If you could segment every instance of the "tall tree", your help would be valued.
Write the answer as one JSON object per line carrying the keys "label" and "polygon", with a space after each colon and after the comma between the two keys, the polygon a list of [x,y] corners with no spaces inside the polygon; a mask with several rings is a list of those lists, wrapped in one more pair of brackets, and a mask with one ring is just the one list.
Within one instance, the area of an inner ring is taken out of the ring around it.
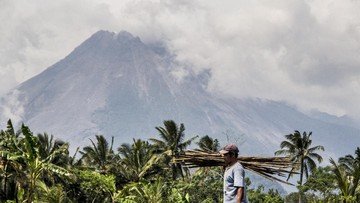
{"label": "tall tree", "polygon": [[[218,140],[216,139],[214,139],[207,135],[203,136],[203,138],[202,136],[197,144],[198,145],[200,149],[211,152],[216,152],[220,151],[220,145]],[[196,175],[202,176],[202,178],[204,178],[211,177],[211,178],[216,176],[216,174],[220,173],[222,167],[215,167],[217,168],[211,167],[202,167],[197,170],[196,171]]]}
{"label": "tall tree", "polygon": [[22,138],[20,138],[20,132],[16,133],[13,126],[12,122],[9,118],[7,125],[6,130],[1,130],[0,135],[0,174],[1,172],[0,179],[0,194],[1,200],[13,199],[17,198],[16,194],[18,193],[19,188],[19,184],[22,180],[26,179],[26,175],[23,171],[23,165],[15,160],[16,158],[21,155],[18,149],[18,147],[22,141]]}
{"label": "tall tree", "polygon": [[214,139],[207,135],[201,137],[198,143],[196,144],[198,145],[200,149],[212,152],[218,152],[220,149],[220,145],[218,140],[216,139]]}
{"label": "tall tree", "polygon": [[[56,139],[57,140],[54,140],[54,136],[52,135],[49,136],[45,131],[43,134],[39,133],[38,135],[37,133],[37,140],[39,144],[39,155],[43,158],[48,156],[58,149],[62,146],[66,144],[64,141]],[[69,157],[60,157],[61,154],[52,161],[57,162],[59,162],[59,164],[63,164],[60,162],[65,162],[69,160],[63,160],[64,158],[66,159]]]}
{"label": "tall tree", "polygon": [[141,179],[156,173],[159,173],[160,168],[158,164],[161,157],[154,153],[155,149],[154,145],[152,145],[147,142],[140,139],[134,140],[132,145],[125,143],[121,145],[118,149],[119,154],[121,159],[120,162],[121,163],[119,167],[121,168],[124,175],[130,182],[137,182]]}
{"label": "tall tree", "polygon": [[334,172],[337,177],[338,186],[339,186],[343,196],[357,200],[360,200],[356,195],[357,189],[359,189],[360,185],[360,149],[358,146],[355,152],[355,156],[349,155],[351,154],[344,156],[346,157],[340,157],[338,161],[338,166],[333,159],[331,162],[334,167]]}
{"label": "tall tree", "polygon": [[[163,122],[164,126],[165,127],[156,127],[159,133],[161,139],[157,139],[153,138],[149,139],[150,141],[154,142],[157,147],[158,147],[160,152],[170,151],[172,157],[178,157],[180,153],[182,153],[186,148],[186,147],[190,145],[192,141],[196,139],[198,136],[193,137],[185,141],[184,142],[185,136],[185,126],[181,123],[179,127],[173,120],[166,120]],[[173,179],[176,179],[179,174],[183,176],[181,164],[177,163],[172,163],[171,166],[173,174]]]}
{"label": "tall tree", "polygon": [[111,145],[109,147],[109,144],[103,135],[96,135],[96,143],[92,140],[90,139],[92,145],[91,146],[87,146],[82,149],[84,150],[79,153],[83,155],[82,156],[81,160],[85,161],[85,164],[89,166],[95,166],[96,169],[104,172],[108,170],[108,168],[112,163],[115,157],[112,147],[113,147],[113,142],[114,138],[112,137]]}
{"label": "tall tree", "polygon": [[[52,158],[50,162],[55,165],[60,166],[67,169],[70,167],[70,160],[68,146],[70,145],[60,140],[56,139],[55,140],[53,135],[49,135],[45,132],[42,134],[37,134],[37,138],[36,141],[38,142],[39,152],[40,159],[46,159],[46,157],[48,157],[56,151],[62,148],[63,148],[62,153],[58,153]],[[47,172],[45,170],[41,178],[43,179],[46,184],[51,185],[49,184],[54,184],[59,181],[62,182],[62,177],[57,176],[56,174],[50,174]]]}
{"label": "tall tree", "polygon": [[341,198],[343,202],[343,203],[352,202],[356,200],[356,190],[359,184],[359,179],[360,169],[355,169],[354,174],[350,174],[349,172],[344,165],[340,165],[336,163],[333,159],[330,159],[330,163],[332,164],[333,168],[333,173],[334,173],[336,178],[335,178],[338,187],[341,192]]}
{"label": "tall tree", "polygon": [[71,174],[65,169],[56,165],[52,164],[51,162],[56,155],[60,153],[67,149],[67,144],[56,150],[50,154],[46,157],[42,158],[39,153],[39,144],[36,137],[32,133],[28,127],[22,124],[21,129],[22,135],[25,137],[18,143],[15,139],[13,143],[16,150],[14,152],[10,151],[4,151],[0,154],[8,156],[10,161],[11,160],[21,166],[22,166],[22,173],[26,174],[25,179],[21,181],[21,186],[26,188],[26,202],[31,202],[34,200],[34,196],[36,187],[36,183],[39,178],[43,173],[45,171],[64,176],[70,176]]}
{"label": "tall tree", "polygon": [[[317,165],[315,161],[316,159],[320,164],[322,161],[322,156],[315,152],[319,150],[324,151],[324,147],[320,145],[311,148],[312,140],[310,139],[312,132],[307,133],[305,132],[301,135],[299,131],[295,130],[296,131],[292,134],[285,135],[286,141],[281,142],[280,146],[281,150],[276,151],[274,155],[285,155],[289,156],[292,161],[299,163],[298,167],[293,168],[292,171],[296,170],[300,170],[299,175],[300,175],[299,186],[300,191],[303,184],[303,180],[304,174],[307,179],[309,175],[314,169],[316,169]],[[301,193],[299,196],[299,202],[301,203]],[[290,173],[288,179],[289,179],[291,174]]]}
{"label": "tall tree", "polygon": [[332,167],[328,166],[324,167],[319,166],[309,177],[304,185],[304,190],[305,192],[309,191],[313,191],[316,197],[319,194],[323,200],[323,201],[328,202],[332,194],[332,192],[336,190],[335,175],[334,175]]}
{"label": "tall tree", "polygon": [[357,147],[356,151],[355,149],[355,156],[349,155],[351,154],[344,156],[346,157],[340,157],[339,160],[339,164],[346,168],[349,172],[353,172],[356,168],[360,167],[360,147]]}

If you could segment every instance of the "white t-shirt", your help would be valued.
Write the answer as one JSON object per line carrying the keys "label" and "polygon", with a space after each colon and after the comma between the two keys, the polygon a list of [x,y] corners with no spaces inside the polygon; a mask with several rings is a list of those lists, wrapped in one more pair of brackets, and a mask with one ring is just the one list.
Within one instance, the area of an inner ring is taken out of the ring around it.
{"label": "white t-shirt", "polygon": [[224,175],[224,203],[236,203],[237,197],[237,190],[240,186],[244,188],[244,194],[243,198],[241,202],[244,203],[250,203],[247,199],[246,191],[245,178],[245,172],[242,166],[239,162],[236,162],[236,163],[226,169]]}

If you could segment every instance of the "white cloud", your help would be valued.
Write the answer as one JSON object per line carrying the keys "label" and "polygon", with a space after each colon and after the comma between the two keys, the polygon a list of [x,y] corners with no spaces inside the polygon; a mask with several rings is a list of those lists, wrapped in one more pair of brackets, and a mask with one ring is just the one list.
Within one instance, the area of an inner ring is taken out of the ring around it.
{"label": "white cloud", "polygon": [[23,0],[17,1],[1,1],[5,4],[0,7],[0,18],[4,23],[0,24],[0,30],[2,34],[0,37],[0,66],[3,74],[7,74],[13,72],[14,80],[18,83],[23,81],[33,76],[64,57],[85,39],[98,30],[109,28],[111,23],[115,22],[106,5],[100,4],[96,4],[90,1],[72,1],[68,0],[56,1],[35,0],[30,2]]}
{"label": "white cloud", "polygon": [[129,31],[146,42],[165,40],[179,61],[191,64],[196,72],[209,68],[214,76],[210,82],[209,90],[242,97],[250,96],[285,101],[297,105],[304,110],[314,108],[336,114],[349,114],[360,118],[360,109],[357,105],[360,101],[359,84],[360,80],[360,60],[359,56],[360,44],[360,17],[358,13],[360,2],[351,0],[337,1],[331,0],[295,1],[277,0],[269,2],[265,0],[249,1],[182,0],[178,1],[152,0],[129,0],[125,1],[105,0],[81,0],[77,1],[65,0],[54,1],[38,0],[29,1],[23,0],[3,0],[0,9],[0,18],[3,22],[0,26],[0,76],[9,76],[0,83],[0,94],[17,84],[33,76],[64,57],[83,41],[96,31],[102,29],[117,32],[123,30]]}
{"label": "white cloud", "polygon": [[[20,92],[16,91],[12,91],[11,94],[7,94],[6,99],[1,100],[0,102],[1,106],[0,105],[1,110],[1,114],[0,118],[11,118],[12,120],[13,125],[16,126],[20,123],[23,118],[24,114],[24,108],[22,103],[20,102],[19,101]],[[0,120],[1,121],[0,126],[3,126],[7,121]]]}

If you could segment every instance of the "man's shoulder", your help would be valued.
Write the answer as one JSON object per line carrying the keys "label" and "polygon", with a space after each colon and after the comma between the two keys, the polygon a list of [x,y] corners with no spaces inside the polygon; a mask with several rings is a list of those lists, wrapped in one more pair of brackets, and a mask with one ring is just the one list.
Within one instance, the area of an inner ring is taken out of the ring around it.
{"label": "man's shoulder", "polygon": [[234,167],[238,167],[243,168],[243,166],[240,162],[236,162],[234,165]]}
{"label": "man's shoulder", "polygon": [[240,169],[243,170],[244,169],[241,163],[237,162],[235,163],[227,169],[231,171]]}

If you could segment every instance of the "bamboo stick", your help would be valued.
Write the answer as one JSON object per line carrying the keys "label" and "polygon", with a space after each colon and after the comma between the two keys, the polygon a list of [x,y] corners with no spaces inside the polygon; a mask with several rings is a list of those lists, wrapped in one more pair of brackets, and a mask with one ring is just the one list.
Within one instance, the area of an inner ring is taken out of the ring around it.
{"label": "bamboo stick", "polygon": [[[280,182],[292,185],[292,184],[277,177],[276,176],[284,177],[290,174],[295,174],[290,170],[286,169],[293,168],[297,163],[292,162],[288,157],[272,157],[250,156],[239,156],[238,161],[243,165],[244,169],[251,171],[255,173],[271,180]],[[208,151],[200,150],[189,150],[178,156],[174,161],[182,164],[187,167],[192,168],[201,167],[222,166],[226,166],[223,158],[220,154]]]}

